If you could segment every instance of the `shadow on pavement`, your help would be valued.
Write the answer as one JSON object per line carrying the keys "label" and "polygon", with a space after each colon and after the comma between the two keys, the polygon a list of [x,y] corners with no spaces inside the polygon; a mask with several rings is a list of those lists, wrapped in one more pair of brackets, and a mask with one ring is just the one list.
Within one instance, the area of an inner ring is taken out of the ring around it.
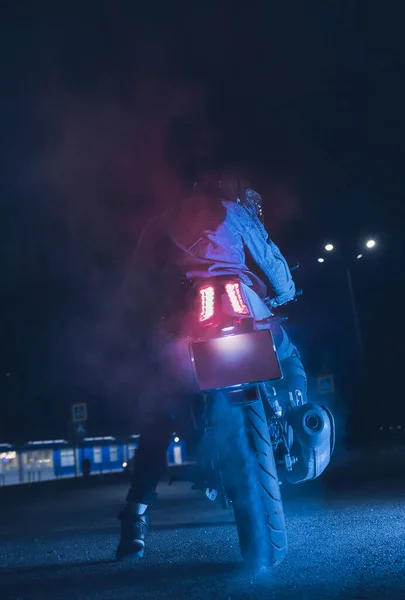
{"label": "shadow on pavement", "polygon": [[82,598],[134,598],[138,597],[158,599],[172,597],[171,591],[179,598],[200,599],[206,597],[260,599],[276,598],[286,600],[299,596],[315,600],[323,598],[338,598],[342,600],[358,598],[376,598],[394,600],[403,600],[403,593],[396,586],[400,581],[392,581],[390,586],[382,590],[380,586],[373,590],[372,584],[366,593],[363,587],[364,583],[348,580],[343,588],[327,577],[317,582],[308,580],[290,583],[277,575],[276,571],[270,570],[263,576],[255,576],[245,570],[242,562],[163,564],[149,566],[142,563],[131,565],[102,560],[103,561],[63,563],[58,565],[45,565],[23,569],[6,570],[1,572],[0,597],[5,600],[27,598],[31,600],[48,598],[54,600],[67,598],[78,600]]}
{"label": "shadow on pavement", "polygon": [[[118,519],[116,524],[108,526],[90,527],[73,526],[68,529],[52,531],[42,532],[41,537],[47,540],[51,540],[55,538],[66,538],[93,534],[100,535],[107,535],[116,534],[118,541],[119,529]],[[200,521],[185,523],[181,522],[175,523],[152,524],[150,531],[152,532],[200,528],[210,528],[236,525],[232,519],[228,521]],[[13,534],[4,534],[0,537],[2,542],[11,541],[21,539],[38,538],[38,532],[29,533],[24,532]]]}
{"label": "shadow on pavement", "polygon": [[[35,567],[6,569],[1,571],[0,598],[18,598],[27,585],[31,586],[30,597],[47,597],[56,599],[60,593],[64,596],[70,594],[72,598],[77,598],[79,594],[114,588],[121,589],[129,586],[135,593],[137,584],[147,586],[149,592],[153,590],[157,591],[163,587],[167,590],[169,582],[173,580],[180,580],[187,581],[202,577],[224,575],[241,572],[244,566],[237,562],[213,563],[177,564],[164,564],[153,566],[146,566],[141,563],[131,565],[102,560],[104,561],[66,563],[55,565],[43,565]],[[103,568],[101,572],[97,567]]]}
{"label": "shadow on pavement", "polygon": [[39,575],[42,573],[49,573],[53,571],[60,571],[64,570],[84,567],[88,568],[117,563],[114,559],[102,559],[104,560],[90,561],[81,561],[65,563],[51,564],[52,565],[47,564],[27,567],[10,567],[2,568],[0,571],[2,578],[7,577],[19,576],[19,577],[31,575]]}
{"label": "shadow on pavement", "polygon": [[209,521],[207,522],[201,521],[185,523],[170,523],[151,525],[151,531],[160,531],[180,529],[201,528],[231,526],[236,524],[234,520],[223,521]]}

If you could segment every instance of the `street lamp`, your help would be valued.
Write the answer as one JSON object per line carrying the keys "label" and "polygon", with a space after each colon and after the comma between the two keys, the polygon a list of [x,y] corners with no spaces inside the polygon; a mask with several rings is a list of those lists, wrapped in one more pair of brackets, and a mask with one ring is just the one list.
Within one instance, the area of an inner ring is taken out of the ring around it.
{"label": "street lamp", "polygon": [[[352,276],[350,267],[346,264],[346,274],[352,309],[355,328],[356,334],[359,350],[362,360],[364,359],[364,355],[363,344],[360,326],[359,322],[358,311],[352,283]],[[376,246],[376,239],[368,239],[365,243],[365,247],[370,250]],[[324,248],[327,252],[331,252],[334,248],[333,243],[327,243]],[[322,256],[317,259],[317,263],[322,263],[326,261]],[[356,257],[356,259],[360,259],[364,256],[360,252]]]}

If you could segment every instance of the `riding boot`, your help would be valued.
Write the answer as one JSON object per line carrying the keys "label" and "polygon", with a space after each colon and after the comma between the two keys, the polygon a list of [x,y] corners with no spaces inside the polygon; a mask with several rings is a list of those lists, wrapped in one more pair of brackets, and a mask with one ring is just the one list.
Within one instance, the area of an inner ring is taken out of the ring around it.
{"label": "riding boot", "polygon": [[148,512],[148,505],[144,504],[131,504],[127,503],[123,510],[119,513],[119,518],[121,522],[121,531],[119,543],[116,554],[117,560],[131,562],[143,557],[145,546],[145,536],[148,529],[150,520]]}

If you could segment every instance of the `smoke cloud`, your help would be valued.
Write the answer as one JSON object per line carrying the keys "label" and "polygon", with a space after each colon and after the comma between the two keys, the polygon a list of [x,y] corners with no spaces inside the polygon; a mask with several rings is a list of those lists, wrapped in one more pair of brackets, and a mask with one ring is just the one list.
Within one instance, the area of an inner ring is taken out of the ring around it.
{"label": "smoke cloud", "polygon": [[[31,404],[43,402],[52,432],[65,418],[67,405],[89,394],[104,398],[102,408],[97,409],[107,421],[117,417],[123,422],[134,413],[135,398],[153,358],[145,349],[145,336],[153,315],[145,314],[144,287],[151,284],[136,269],[133,258],[137,237],[149,217],[173,205],[182,195],[189,160],[204,151],[207,140],[200,132],[205,110],[204,97],[199,88],[172,77],[162,64],[162,50],[140,44],[140,53],[150,51],[150,57],[138,71],[122,90],[114,81],[101,79],[82,91],[54,82],[44,87],[36,96],[38,129],[42,132],[35,151],[19,165],[14,211],[4,244],[7,254],[5,280],[10,294],[25,298],[20,311],[15,311],[15,323],[21,322],[23,312],[35,327],[10,331],[17,338],[18,352],[24,355],[22,376]],[[59,392],[69,387],[72,394]],[[15,397],[23,394],[21,386]]]}

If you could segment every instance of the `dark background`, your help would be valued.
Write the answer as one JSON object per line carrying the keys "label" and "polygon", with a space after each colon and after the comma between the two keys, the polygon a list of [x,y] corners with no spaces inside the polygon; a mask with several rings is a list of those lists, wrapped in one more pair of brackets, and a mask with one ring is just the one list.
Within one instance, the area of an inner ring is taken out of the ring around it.
{"label": "dark background", "polygon": [[[374,2],[266,2],[224,3],[199,8],[193,3],[152,3],[100,2],[82,6],[16,2],[1,7],[1,78],[0,245],[1,249],[0,440],[9,441],[65,436],[70,403],[89,401],[90,431],[110,434],[136,430],[136,379],[140,376],[128,321],[132,300],[125,283],[131,278],[131,258],[137,236],[147,217],[175,201],[186,188],[196,168],[206,163],[242,164],[253,168],[256,186],[264,194],[266,227],[292,264],[302,263],[295,280],[306,291],[300,302],[288,307],[290,333],[301,348],[311,377],[333,372],[339,387],[333,408],[358,431],[375,431],[380,424],[402,424],[404,413],[401,381],[404,327],[403,245],[404,205],[403,154],[405,90],[403,79],[405,54],[400,3]],[[366,356],[366,386],[360,377],[353,322],[343,266],[351,261]],[[334,241],[337,250],[322,266],[315,261],[327,241]],[[361,261],[354,260],[369,235],[379,242]]]}

